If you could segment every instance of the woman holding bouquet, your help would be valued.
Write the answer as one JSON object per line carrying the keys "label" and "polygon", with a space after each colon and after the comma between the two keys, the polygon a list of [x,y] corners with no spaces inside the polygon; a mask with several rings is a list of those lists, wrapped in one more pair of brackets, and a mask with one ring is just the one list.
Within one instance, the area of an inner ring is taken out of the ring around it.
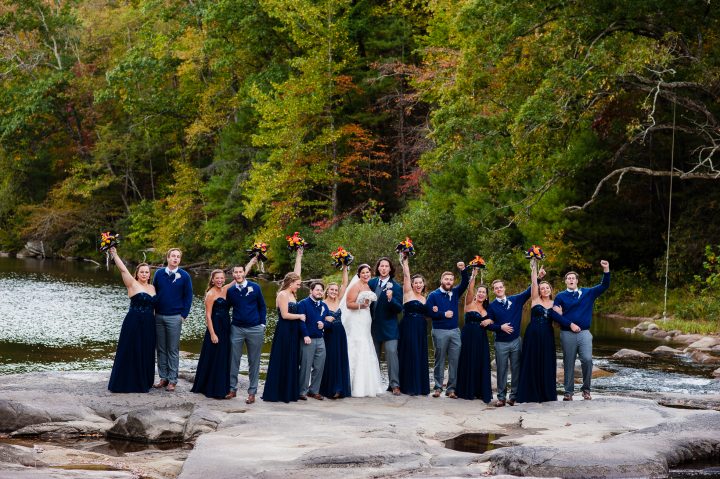
{"label": "woman holding bouquet", "polygon": [[202,393],[211,398],[221,399],[225,397],[230,388],[230,324],[229,305],[226,298],[225,277],[224,271],[220,269],[212,270],[204,301],[206,312],[206,331],[198,363],[192,393]]}
{"label": "woman holding bouquet", "polygon": [[286,274],[276,297],[276,303],[278,311],[278,318],[272,343],[266,379],[262,399],[271,402],[296,402],[299,397],[299,376],[301,331],[299,321],[305,321],[305,315],[296,313],[297,302],[296,293],[301,285],[301,264],[303,249],[299,248],[297,252],[294,271]]}
{"label": "woman holding bouquet", "polygon": [[371,302],[377,300],[376,295],[370,289],[368,285],[371,275],[370,265],[361,264],[358,269],[340,303],[343,321],[347,336],[351,387],[352,397],[374,397],[385,391],[382,382],[377,355],[371,333],[371,326],[372,320],[370,312]]}
{"label": "woman holding bouquet", "polygon": [[135,270],[135,274],[131,275],[123,262],[118,255],[115,247],[111,247],[108,251],[120,271],[130,299],[130,307],[122,324],[116,352],[108,386],[109,391],[120,393],[148,392],[153,384],[155,369],[155,344],[156,340],[154,311],[156,290],[153,285],[149,283],[150,275],[150,266],[146,263],[140,263]]}
{"label": "woman holding bouquet", "polygon": [[552,289],[548,281],[537,282],[538,274],[537,261],[534,257],[531,261],[531,319],[525,331],[521,353],[520,372],[516,400],[520,402],[541,402],[557,400],[556,359],[555,340],[552,322],[554,320],[568,327],[572,325],[553,309]]}
{"label": "woman holding bouquet", "polygon": [[458,370],[457,388],[456,393],[458,397],[470,400],[477,398],[488,404],[492,399],[490,353],[486,327],[494,323],[486,311],[489,303],[487,286],[481,284],[474,295],[475,281],[478,269],[473,267],[465,303],[465,323],[461,335],[461,349]]}
{"label": "woman holding bouquet", "polygon": [[401,253],[400,260],[403,271],[403,318],[399,325],[399,336],[398,353],[400,366],[399,375],[400,390],[403,394],[414,395],[428,395],[430,390],[428,359],[427,322],[425,305],[426,299],[424,295],[425,283],[423,276],[416,274],[411,276],[408,261],[407,255]]}
{"label": "woman holding bouquet", "polygon": [[344,263],[341,267],[342,271],[342,282],[340,286],[336,283],[328,283],[324,301],[333,317],[332,328],[328,328],[324,333],[326,353],[326,359],[319,393],[323,396],[335,399],[351,396],[351,388],[347,336],[342,321],[342,312],[340,308],[340,299],[344,294],[348,285],[348,266]]}

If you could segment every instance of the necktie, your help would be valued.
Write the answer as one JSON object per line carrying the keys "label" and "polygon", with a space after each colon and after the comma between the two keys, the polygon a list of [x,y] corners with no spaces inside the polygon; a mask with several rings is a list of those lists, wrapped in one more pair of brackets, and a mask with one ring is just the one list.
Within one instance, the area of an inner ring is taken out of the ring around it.
{"label": "necktie", "polygon": [[572,295],[573,299],[577,299],[576,300],[579,298],[579,294],[577,290],[575,290]]}
{"label": "necktie", "polygon": [[506,298],[504,298],[501,300],[502,306],[503,304],[504,309],[508,309],[509,307],[508,302]]}

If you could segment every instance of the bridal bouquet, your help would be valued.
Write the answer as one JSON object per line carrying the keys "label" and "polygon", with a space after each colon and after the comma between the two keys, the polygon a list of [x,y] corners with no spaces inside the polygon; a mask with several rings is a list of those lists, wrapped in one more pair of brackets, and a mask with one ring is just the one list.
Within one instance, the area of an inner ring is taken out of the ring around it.
{"label": "bridal bouquet", "polygon": [[299,236],[299,232],[296,231],[292,236],[286,236],[286,240],[288,243],[288,249],[291,251],[296,251],[300,248],[306,249],[310,249],[313,245],[309,243],[303,238]]}
{"label": "bridal bouquet", "polygon": [[267,244],[262,242],[255,242],[251,249],[245,249],[248,254],[249,258],[257,257],[259,261],[267,261],[266,253],[268,249]]}
{"label": "bridal bouquet", "polygon": [[361,291],[358,295],[356,302],[359,304],[365,304],[369,306],[371,303],[377,301],[377,295],[373,292],[368,290],[366,291]]}
{"label": "bridal bouquet", "polygon": [[333,265],[339,269],[345,266],[349,266],[353,262],[354,258],[350,253],[341,246],[335,251],[329,254],[333,259]]}
{"label": "bridal bouquet", "polygon": [[485,269],[486,265],[485,260],[481,257],[477,255],[476,255],[474,259],[471,260],[468,264],[468,266],[475,268],[481,269]]}
{"label": "bridal bouquet", "polygon": [[104,253],[112,247],[116,247],[119,243],[119,237],[120,235],[112,231],[101,232],[99,251]]}

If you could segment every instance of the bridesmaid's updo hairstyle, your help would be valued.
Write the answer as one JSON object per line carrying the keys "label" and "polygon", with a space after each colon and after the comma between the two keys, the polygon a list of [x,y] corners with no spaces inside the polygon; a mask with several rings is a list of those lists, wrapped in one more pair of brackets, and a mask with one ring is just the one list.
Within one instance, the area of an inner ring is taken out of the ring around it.
{"label": "bridesmaid's updo hairstyle", "polygon": [[206,294],[213,286],[213,282],[216,275],[220,273],[224,273],[224,270],[220,269],[216,269],[211,272],[208,285],[206,289]]}
{"label": "bridesmaid's updo hairstyle", "polygon": [[283,291],[287,289],[296,281],[301,280],[301,276],[294,272],[288,272],[283,279],[278,294]]}
{"label": "bridesmaid's updo hairstyle", "polygon": [[138,275],[140,268],[144,267],[148,267],[149,270],[150,268],[150,267],[148,263],[144,262],[143,263],[139,263],[136,267],[134,271],[134,275],[133,276],[135,280],[138,280]]}
{"label": "bridesmaid's updo hairstyle", "polygon": [[357,269],[357,276],[360,277],[360,273],[365,269],[370,270],[370,266],[368,264],[364,263],[362,264],[360,264]]}

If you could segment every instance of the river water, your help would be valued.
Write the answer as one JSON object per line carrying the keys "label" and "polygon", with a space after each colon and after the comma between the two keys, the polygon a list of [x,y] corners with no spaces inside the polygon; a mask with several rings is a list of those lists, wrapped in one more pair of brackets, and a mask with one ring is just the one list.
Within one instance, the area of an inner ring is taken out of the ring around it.
{"label": "river water", "polygon": [[[0,374],[55,370],[97,370],[110,369],[118,335],[129,301],[117,270],[108,271],[91,263],[29,259],[0,258]],[[630,348],[647,352],[664,343],[642,337],[626,335],[619,330],[624,326],[633,326],[634,322],[597,317],[593,322],[594,352],[596,366],[616,372],[614,376],[593,380],[593,387],[599,390],[614,391],[633,390],[695,394],[720,393],[720,382],[712,379],[711,368],[698,367],[685,360],[651,360],[644,364],[620,363],[608,358],[620,348]],[[183,325],[181,369],[194,369],[205,332],[202,296],[207,284],[207,276],[194,276],[195,299],[190,315]],[[274,326],[277,319],[274,301],[277,285],[264,281],[262,288],[268,307],[268,326],[261,370],[265,372]],[[247,365],[243,363],[240,370],[246,371]]]}

